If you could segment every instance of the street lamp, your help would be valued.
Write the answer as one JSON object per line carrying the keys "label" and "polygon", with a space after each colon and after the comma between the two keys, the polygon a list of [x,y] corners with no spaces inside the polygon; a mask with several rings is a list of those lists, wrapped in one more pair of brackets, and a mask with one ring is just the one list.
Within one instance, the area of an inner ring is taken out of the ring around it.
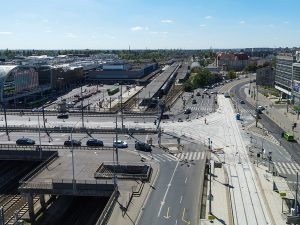
{"label": "street lamp", "polygon": [[79,121],[77,121],[74,125],[71,130],[70,138],[71,144],[71,148],[72,164],[72,177],[73,191],[75,192],[76,187],[75,178],[74,162],[74,152],[73,154],[74,148],[72,135],[75,127],[76,127],[77,123],[81,122]]}

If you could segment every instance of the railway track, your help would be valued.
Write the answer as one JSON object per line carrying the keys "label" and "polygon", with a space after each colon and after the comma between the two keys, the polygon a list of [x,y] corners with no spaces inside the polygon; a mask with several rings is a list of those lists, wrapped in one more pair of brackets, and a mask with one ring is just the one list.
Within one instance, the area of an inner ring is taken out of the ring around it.
{"label": "railway track", "polygon": [[[21,218],[27,213],[29,209],[28,207],[28,203],[20,196],[21,200],[17,200],[13,205],[12,204],[9,210],[11,211],[11,215],[4,217],[9,219],[5,219],[5,225],[14,225],[16,222],[16,215],[17,217],[17,218]],[[33,202],[34,204],[39,201],[39,197],[37,196],[36,195],[33,199]],[[17,196],[16,199],[18,198]],[[16,207],[13,207],[14,206]]]}

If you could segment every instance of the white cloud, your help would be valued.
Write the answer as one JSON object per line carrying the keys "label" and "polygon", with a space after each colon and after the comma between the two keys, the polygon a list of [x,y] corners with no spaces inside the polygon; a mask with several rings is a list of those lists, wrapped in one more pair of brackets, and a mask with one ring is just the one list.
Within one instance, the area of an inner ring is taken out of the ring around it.
{"label": "white cloud", "polygon": [[0,30],[0,35],[12,35],[14,33],[10,32],[4,31],[2,33]]}
{"label": "white cloud", "polygon": [[147,31],[149,30],[149,27],[147,27],[143,28]]}
{"label": "white cloud", "polygon": [[205,19],[212,19],[214,17],[210,16],[205,16]]}
{"label": "white cloud", "polygon": [[48,23],[49,21],[47,19],[43,19],[42,22],[44,23]]}
{"label": "white cloud", "polygon": [[65,36],[69,38],[78,38],[78,36],[76,34],[72,33],[65,33]]}
{"label": "white cloud", "polygon": [[206,27],[208,25],[204,24],[200,24],[200,27]]}
{"label": "white cloud", "polygon": [[52,30],[45,30],[46,33],[52,33]]}
{"label": "white cloud", "polygon": [[144,30],[144,28],[140,26],[134,26],[136,27],[132,27],[131,30],[131,31],[135,32]]}
{"label": "white cloud", "polygon": [[242,24],[245,24],[246,22],[243,20],[238,23]]}
{"label": "white cloud", "polygon": [[168,19],[161,20],[161,23],[173,23],[174,21],[169,19]]}

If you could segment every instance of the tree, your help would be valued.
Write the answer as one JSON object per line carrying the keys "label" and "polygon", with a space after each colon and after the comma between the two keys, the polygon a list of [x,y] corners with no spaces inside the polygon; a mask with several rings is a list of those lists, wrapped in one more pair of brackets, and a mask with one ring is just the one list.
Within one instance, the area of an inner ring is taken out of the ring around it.
{"label": "tree", "polygon": [[227,78],[230,79],[235,79],[236,77],[236,72],[232,70],[230,70],[227,75]]}

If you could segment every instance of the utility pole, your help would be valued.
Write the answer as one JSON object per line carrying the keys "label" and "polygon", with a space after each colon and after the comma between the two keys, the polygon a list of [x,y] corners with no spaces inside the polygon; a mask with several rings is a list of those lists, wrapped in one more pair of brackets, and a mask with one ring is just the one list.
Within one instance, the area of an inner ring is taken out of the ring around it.
{"label": "utility pole", "polygon": [[82,128],[84,128],[84,120],[83,105],[83,96],[82,87],[82,83],[81,85],[81,112],[82,116],[81,114],[82,120]]}
{"label": "utility pole", "polygon": [[118,126],[117,125],[118,121],[117,120],[118,115],[116,112],[116,146],[115,144],[116,148],[116,158],[117,166],[119,164],[118,161]]}
{"label": "utility pole", "polygon": [[211,205],[212,199],[211,182],[212,178],[212,172],[211,163],[210,161],[209,168],[209,176],[210,174],[209,183],[209,214],[212,214],[212,209]]}
{"label": "utility pole", "polygon": [[7,121],[6,106],[5,102],[2,102],[3,109],[4,113],[5,126],[6,134],[8,138],[8,141],[10,141],[10,139],[8,131]]}
{"label": "utility pole", "polygon": [[298,171],[296,174],[296,189],[295,198],[295,202],[294,207],[296,215],[298,214],[297,203],[298,188]]}
{"label": "utility pole", "polygon": [[123,122],[124,124],[123,113],[123,104],[122,97],[123,99],[122,90],[122,82],[121,85],[121,123],[122,127],[121,129],[123,132],[123,126],[124,128]]}

